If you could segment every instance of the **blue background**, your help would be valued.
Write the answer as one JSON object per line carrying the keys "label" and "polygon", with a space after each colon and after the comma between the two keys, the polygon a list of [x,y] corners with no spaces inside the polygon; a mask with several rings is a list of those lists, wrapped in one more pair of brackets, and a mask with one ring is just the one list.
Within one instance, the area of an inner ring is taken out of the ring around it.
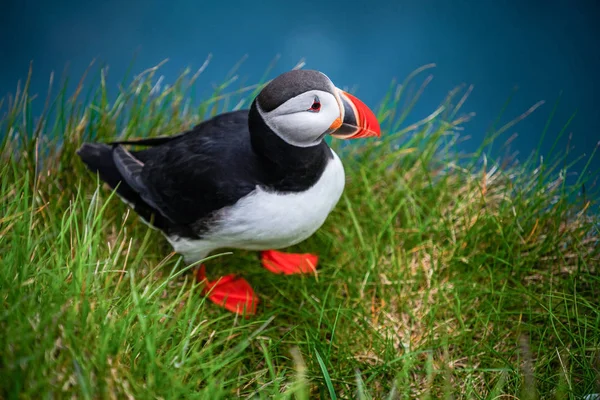
{"label": "blue background", "polygon": [[[33,91],[45,95],[49,74],[53,70],[60,74],[69,62],[69,75],[77,79],[94,57],[110,65],[110,76],[114,85],[121,79],[136,52],[135,73],[166,59],[171,59],[161,70],[166,82],[171,82],[187,66],[198,69],[210,52],[214,58],[199,83],[208,95],[213,84],[221,83],[232,66],[245,55],[249,56],[239,71],[248,83],[255,83],[278,53],[281,57],[271,77],[292,67],[303,57],[307,67],[322,70],[340,87],[354,87],[356,94],[371,106],[376,106],[388,89],[392,78],[403,79],[416,68],[428,63],[435,63],[434,80],[412,116],[413,121],[432,112],[449,90],[462,83],[474,84],[475,88],[463,110],[476,112],[476,118],[466,125],[466,133],[473,138],[463,146],[465,150],[477,147],[514,88],[519,88],[504,118],[505,122],[521,113],[540,100],[547,100],[542,108],[504,135],[504,140],[517,131],[519,138],[510,146],[523,157],[529,155],[537,146],[542,130],[557,97],[562,92],[561,104],[542,150],[549,150],[557,133],[573,112],[578,113],[568,132],[573,132],[572,155],[589,154],[600,139],[600,53],[599,2],[594,0],[498,1],[356,1],[182,1],[174,2],[154,0],[58,1],[2,0],[0,11],[0,96],[15,90],[17,80],[25,78],[30,60],[34,61]],[[567,145],[566,136],[558,145],[563,151]],[[600,164],[597,159],[593,166],[597,170]]]}

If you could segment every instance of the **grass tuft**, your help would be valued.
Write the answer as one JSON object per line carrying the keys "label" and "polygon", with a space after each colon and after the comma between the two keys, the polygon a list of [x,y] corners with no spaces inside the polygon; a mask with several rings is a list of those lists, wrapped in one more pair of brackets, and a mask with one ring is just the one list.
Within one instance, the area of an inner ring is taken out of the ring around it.
{"label": "grass tuft", "polygon": [[[409,126],[405,120],[432,78],[426,77],[416,86],[413,82],[432,65],[419,69],[401,84],[393,83],[377,111],[384,133],[381,140],[332,145],[344,160],[348,182],[342,200],[321,230],[294,250],[320,253],[321,264],[317,278],[275,276],[261,269],[252,253],[238,251],[216,255],[206,262],[210,271],[239,271],[251,281],[262,298],[257,317],[248,320],[231,315],[204,300],[191,270],[156,231],[151,230],[86,170],[74,152],[84,141],[174,134],[224,110],[246,107],[263,83],[237,87],[235,69],[209,99],[195,100],[195,88],[206,63],[197,72],[186,71],[171,85],[164,84],[157,65],[121,84],[115,96],[109,95],[106,67],[93,74],[91,67],[73,93],[67,93],[67,79],[59,84],[58,95],[49,90],[43,113],[34,117],[28,79],[14,94],[0,101],[0,296],[0,398],[76,397],[87,398],[476,398],[572,398],[600,392],[600,225],[593,209],[595,182],[585,180],[585,172],[572,185],[566,179],[576,167],[565,164],[566,154],[535,155],[519,164],[509,155],[494,159],[487,149],[537,106],[491,132],[479,151],[467,155],[456,152],[471,114],[461,111],[472,87],[454,89],[430,115]],[[547,137],[553,136],[551,121],[542,130]]]}

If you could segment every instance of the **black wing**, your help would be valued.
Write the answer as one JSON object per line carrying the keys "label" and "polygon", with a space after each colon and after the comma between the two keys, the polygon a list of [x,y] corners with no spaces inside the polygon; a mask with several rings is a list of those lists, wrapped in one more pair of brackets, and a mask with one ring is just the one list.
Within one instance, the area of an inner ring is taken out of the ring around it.
{"label": "black wing", "polygon": [[145,202],[174,224],[187,226],[200,224],[217,210],[233,204],[253,190],[262,181],[263,171],[257,155],[252,150],[248,128],[248,111],[239,111],[220,115],[202,123],[187,132],[170,138],[144,139],[137,141],[126,141],[126,144],[140,144],[154,146],[138,152],[129,152],[121,146],[124,142],[115,145],[113,152],[114,162],[126,183],[138,193]]}

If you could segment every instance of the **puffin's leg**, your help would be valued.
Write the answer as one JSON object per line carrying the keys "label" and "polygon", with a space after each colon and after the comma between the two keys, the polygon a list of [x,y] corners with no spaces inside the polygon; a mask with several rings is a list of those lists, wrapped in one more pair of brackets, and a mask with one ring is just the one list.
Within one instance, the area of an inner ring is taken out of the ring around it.
{"label": "puffin's leg", "polygon": [[261,260],[263,267],[272,272],[278,274],[283,274],[287,275],[296,274],[315,274],[318,261],[318,257],[319,256],[307,253],[286,253],[272,250],[261,251]]}
{"label": "puffin's leg", "polygon": [[205,266],[203,264],[197,271],[197,277],[198,281],[205,281],[205,285],[203,289],[203,294],[208,294],[208,298],[213,302],[232,312],[248,317],[255,314],[257,305],[259,300],[249,283],[245,279],[238,277],[233,274],[224,276],[215,281],[207,281],[205,274]]}

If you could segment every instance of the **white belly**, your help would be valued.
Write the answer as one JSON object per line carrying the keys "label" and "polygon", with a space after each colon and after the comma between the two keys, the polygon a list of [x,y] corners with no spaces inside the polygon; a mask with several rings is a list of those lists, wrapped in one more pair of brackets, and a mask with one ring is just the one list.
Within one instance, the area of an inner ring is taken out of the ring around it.
{"label": "white belly", "polygon": [[221,248],[233,248],[253,250],[277,249],[294,245],[310,237],[324,222],[341,197],[345,183],[345,176],[343,166],[338,156],[332,151],[334,157],[328,164],[319,180],[305,192],[283,194],[266,191],[260,187],[228,208],[221,210],[219,221],[204,239],[195,241],[183,240],[171,241],[176,251],[183,254],[188,262],[205,257],[209,252]]}
{"label": "white belly", "polygon": [[253,192],[239,201],[231,207],[223,211],[222,221],[209,235],[210,240],[225,244],[229,247],[234,247],[252,250],[259,250],[286,247],[296,244],[306,239],[322,226],[327,217],[339,200],[343,191],[345,182],[343,165],[336,154],[334,158],[329,162],[320,179],[311,188],[304,192],[282,194],[266,191],[259,187]]}

